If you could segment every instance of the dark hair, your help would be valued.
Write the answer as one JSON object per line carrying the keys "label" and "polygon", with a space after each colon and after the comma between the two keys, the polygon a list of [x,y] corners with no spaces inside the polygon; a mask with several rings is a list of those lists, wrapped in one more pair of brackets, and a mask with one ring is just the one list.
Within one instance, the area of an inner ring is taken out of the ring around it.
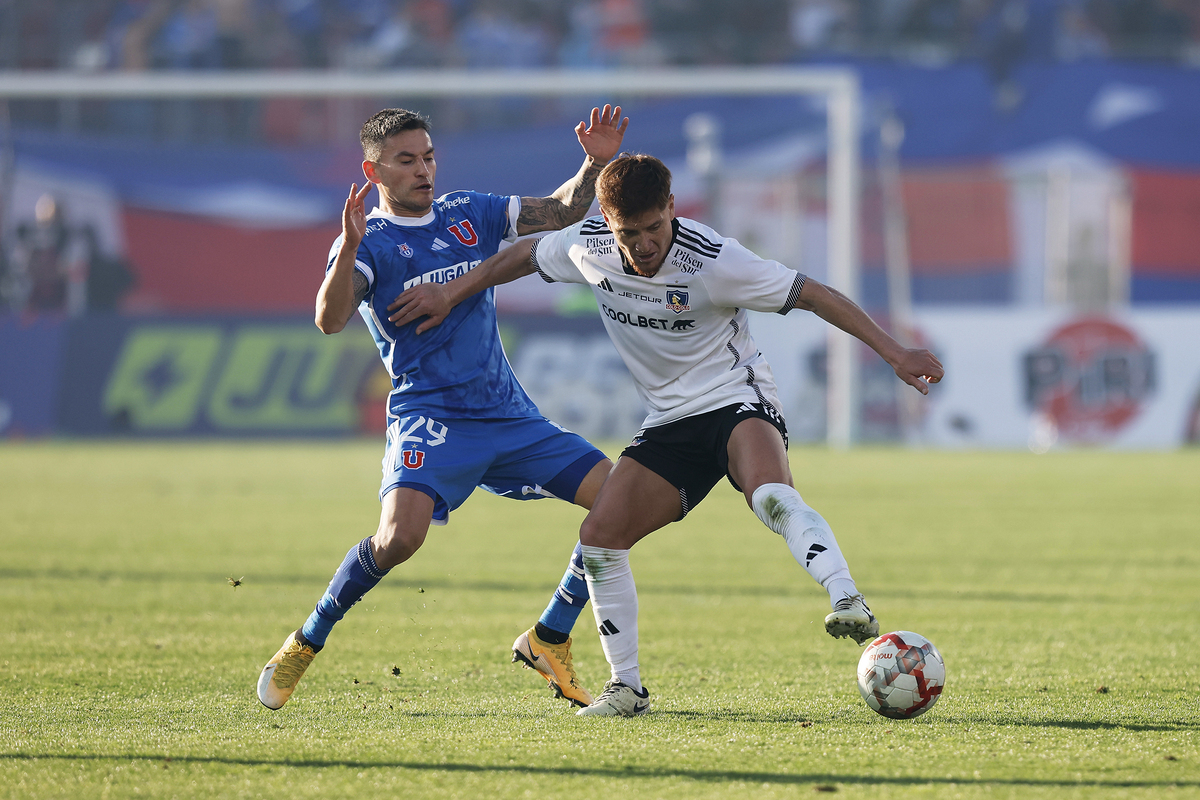
{"label": "dark hair", "polygon": [[416,129],[431,130],[428,118],[408,110],[396,108],[387,108],[376,113],[364,123],[360,132],[360,141],[365,159],[373,162],[379,158],[385,139],[404,131]]}
{"label": "dark hair", "polygon": [[626,219],[647,211],[662,209],[667,206],[671,193],[671,173],[662,161],[650,155],[622,153],[602,169],[596,181],[596,192],[598,200],[603,209],[619,218]]}

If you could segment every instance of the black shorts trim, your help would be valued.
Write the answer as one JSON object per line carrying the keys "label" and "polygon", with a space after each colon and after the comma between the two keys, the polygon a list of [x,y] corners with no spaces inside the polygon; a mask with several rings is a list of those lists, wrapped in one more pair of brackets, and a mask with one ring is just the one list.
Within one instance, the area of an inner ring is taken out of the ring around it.
{"label": "black shorts trim", "polygon": [[786,450],[788,443],[786,425],[778,410],[768,403],[749,403],[743,402],[639,431],[629,446],[622,451],[621,456],[630,458],[666,480],[680,491],[681,519],[701,502],[722,477],[727,477],[734,488],[741,491],[728,472],[728,441],[734,428],[746,419],[757,418],[767,420],[780,432]]}

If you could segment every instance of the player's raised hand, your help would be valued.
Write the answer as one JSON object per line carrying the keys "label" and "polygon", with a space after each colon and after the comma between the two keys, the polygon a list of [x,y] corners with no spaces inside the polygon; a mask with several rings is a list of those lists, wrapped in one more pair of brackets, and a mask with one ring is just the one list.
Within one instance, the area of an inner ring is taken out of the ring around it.
{"label": "player's raised hand", "polygon": [[366,182],[360,191],[356,183],[352,183],[350,191],[345,203],[342,221],[344,240],[347,245],[356,248],[365,235],[366,227],[365,197],[372,187],[372,183]]}
{"label": "player's raised hand", "polygon": [[575,129],[578,139],[586,154],[601,165],[606,164],[619,152],[625,131],[629,121],[627,117],[622,120],[620,106],[615,107],[606,104],[603,109],[593,108],[588,123],[580,122]]}
{"label": "player's raised hand", "polygon": [[930,351],[923,349],[906,349],[900,359],[894,366],[895,372],[899,378],[925,395],[929,393],[929,384],[937,384],[945,374],[942,364]]}
{"label": "player's raised hand", "polygon": [[391,313],[388,319],[399,327],[412,322],[422,317],[426,317],[425,321],[421,322],[414,331],[418,335],[442,323],[453,307],[444,284],[426,283],[411,287],[400,294],[386,309]]}

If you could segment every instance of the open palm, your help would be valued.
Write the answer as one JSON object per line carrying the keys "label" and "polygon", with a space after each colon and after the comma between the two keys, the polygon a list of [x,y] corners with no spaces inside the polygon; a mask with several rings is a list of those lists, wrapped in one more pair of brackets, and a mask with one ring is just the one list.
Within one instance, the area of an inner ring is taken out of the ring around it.
{"label": "open palm", "polygon": [[593,108],[588,123],[580,122],[575,129],[578,139],[586,154],[597,162],[603,164],[608,162],[619,152],[625,131],[629,121],[627,117],[621,119],[621,107],[606,104],[602,111],[598,108]]}

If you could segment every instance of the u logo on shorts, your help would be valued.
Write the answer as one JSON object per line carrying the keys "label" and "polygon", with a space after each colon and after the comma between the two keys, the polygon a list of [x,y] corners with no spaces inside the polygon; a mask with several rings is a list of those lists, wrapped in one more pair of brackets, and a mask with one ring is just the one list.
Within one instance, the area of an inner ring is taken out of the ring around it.
{"label": "u logo on shorts", "polygon": [[410,469],[418,469],[422,467],[425,456],[424,452],[420,450],[410,449],[402,450],[402,463],[405,468]]}

